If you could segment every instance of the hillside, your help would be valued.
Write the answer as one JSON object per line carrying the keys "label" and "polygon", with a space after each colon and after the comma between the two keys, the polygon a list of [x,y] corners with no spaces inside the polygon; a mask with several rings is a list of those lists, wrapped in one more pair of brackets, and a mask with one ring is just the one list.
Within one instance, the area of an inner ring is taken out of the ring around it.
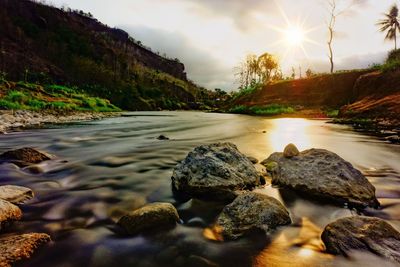
{"label": "hillside", "polygon": [[122,30],[108,27],[82,11],[63,10],[27,0],[0,0],[0,50],[0,71],[7,74],[9,80],[46,84],[53,83],[73,86],[77,86],[89,94],[109,99],[114,104],[124,109],[135,110],[150,110],[160,108],[189,108],[188,104],[196,102],[207,92],[186,79],[185,66],[177,60],[165,58],[142,46],[140,42],[135,40]]}
{"label": "hillside", "polygon": [[381,71],[377,70],[353,70],[355,71],[341,72],[332,74],[322,74],[314,77],[287,81],[283,81],[264,86],[260,89],[249,93],[240,95],[232,100],[228,107],[235,110],[255,110],[266,109],[275,105],[281,105],[281,109],[284,111],[291,107],[298,110],[307,109],[339,110],[339,117],[346,119],[365,119],[379,121],[388,121],[393,125],[400,125],[398,114],[400,114],[400,70]]}

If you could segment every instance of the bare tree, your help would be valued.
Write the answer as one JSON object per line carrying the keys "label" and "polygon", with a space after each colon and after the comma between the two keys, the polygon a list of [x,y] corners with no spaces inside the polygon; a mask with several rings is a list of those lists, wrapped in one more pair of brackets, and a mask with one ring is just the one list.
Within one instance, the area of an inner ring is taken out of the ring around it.
{"label": "bare tree", "polygon": [[337,5],[338,0],[328,0],[329,12],[329,19],[327,23],[328,31],[328,41],[327,41],[329,53],[328,58],[329,56],[330,66],[330,72],[333,73],[334,69],[334,61],[333,42],[335,34],[335,29],[337,18],[342,15],[347,11],[353,6],[363,1],[359,0],[353,0],[347,5],[341,8],[338,8],[338,3]]}

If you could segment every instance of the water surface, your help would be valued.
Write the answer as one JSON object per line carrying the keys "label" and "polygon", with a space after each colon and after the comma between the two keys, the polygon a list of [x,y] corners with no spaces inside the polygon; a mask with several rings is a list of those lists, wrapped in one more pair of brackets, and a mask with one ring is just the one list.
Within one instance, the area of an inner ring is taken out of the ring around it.
{"label": "water surface", "polygon": [[[24,146],[33,146],[56,155],[58,159],[38,165],[44,173],[33,174],[10,165],[1,165],[0,170],[0,184],[16,184],[31,187],[37,196],[22,207],[24,217],[22,222],[17,224],[12,231],[23,232],[42,231],[50,234],[54,242],[21,266],[80,266],[84,267],[101,266],[194,266],[209,261],[225,266],[372,266],[387,263],[373,255],[365,253],[354,253],[347,259],[323,253],[323,246],[319,237],[325,225],[338,218],[357,213],[348,209],[302,198],[292,193],[267,186],[257,191],[277,198],[283,202],[290,211],[294,223],[290,226],[281,228],[267,240],[262,236],[231,242],[216,242],[209,228],[224,205],[194,200],[181,204],[172,196],[170,179],[174,165],[197,145],[222,141],[234,142],[244,154],[263,160],[275,151],[282,151],[285,145],[291,142],[296,144],[300,150],[314,147],[328,149],[340,155],[364,172],[377,189],[377,196],[382,205],[380,210],[367,209],[364,214],[385,219],[400,230],[400,147],[353,131],[349,126],[330,124],[322,120],[290,119],[274,119],[236,115],[193,112],[128,112],[122,117],[82,123],[52,126],[45,129],[34,129],[0,136],[0,152]],[[154,201],[171,202],[176,206],[183,221],[176,228],[144,236],[126,237],[120,235],[113,223],[124,213]],[[171,137],[170,141],[160,141],[155,138],[161,134]]]}

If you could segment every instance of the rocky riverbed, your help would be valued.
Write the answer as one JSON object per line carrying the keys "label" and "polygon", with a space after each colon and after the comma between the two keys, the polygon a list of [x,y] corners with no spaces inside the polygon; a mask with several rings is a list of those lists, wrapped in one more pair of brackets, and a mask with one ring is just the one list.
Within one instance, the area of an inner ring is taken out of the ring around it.
{"label": "rocky riverbed", "polygon": [[0,110],[0,134],[3,134],[9,131],[17,129],[26,128],[39,127],[45,124],[49,124],[66,123],[80,121],[95,120],[110,117],[120,116],[120,113],[92,112],[80,112],[72,111],[68,112],[64,111],[57,111],[53,110],[41,111],[19,110],[15,111],[11,110]]}
{"label": "rocky riverbed", "polygon": [[[19,266],[52,266],[72,264],[76,266],[111,266],[118,260],[122,266],[268,266],[286,266],[296,258],[300,266],[338,266],[361,263],[354,258],[359,254],[373,258],[362,266],[372,266],[377,263],[395,266],[398,262],[396,251],[399,241],[395,198],[389,199],[389,195],[397,192],[379,184],[380,177],[373,178],[352,159],[359,159],[365,155],[357,148],[352,155],[342,153],[341,147],[321,146],[317,143],[310,146],[296,145],[262,151],[263,146],[255,146],[249,138],[244,142],[223,137],[230,142],[202,141],[195,135],[189,142],[181,137],[182,128],[175,132],[152,130],[143,138],[138,132],[151,129],[148,123],[142,123],[143,128],[132,124],[132,130],[127,131],[129,116],[81,125],[29,131],[24,134],[3,135],[4,145],[0,153],[0,197],[9,211],[4,213],[4,227],[0,237],[0,255],[12,265],[19,256],[13,251],[19,251],[32,257]],[[183,121],[174,117],[162,116],[161,121],[172,119],[181,127]],[[257,133],[264,141],[268,134],[261,128]],[[144,122],[144,118],[138,114],[133,121]],[[103,149],[107,143],[119,149]],[[181,150],[175,158],[172,148]],[[143,164],[150,159],[155,161],[153,165]],[[40,133],[46,133],[50,138],[40,137]],[[122,131],[117,135],[119,120]],[[104,132],[109,122],[110,132]],[[131,137],[141,139],[133,143]],[[318,127],[313,134],[324,128]],[[21,246],[15,249],[10,244]],[[158,138],[162,134],[167,138]]]}
{"label": "rocky riverbed", "polygon": [[[175,167],[172,178],[172,185],[177,192],[184,193],[190,198],[200,198],[206,201],[218,201],[226,205],[215,219],[213,230],[216,240],[223,241],[235,240],[246,238],[250,243],[253,235],[264,235],[267,241],[278,228],[292,224],[291,214],[280,201],[270,196],[252,190],[263,185],[258,178],[263,177],[254,167],[252,162],[231,143],[216,143],[195,148],[186,158]],[[349,163],[330,151],[315,149],[300,152],[294,144],[289,144],[282,153],[276,152],[261,163],[266,165],[266,175],[271,175],[272,183],[304,193],[308,193],[310,197],[317,196],[335,202],[357,203],[356,207],[361,210],[368,206],[375,208],[379,205],[375,196],[375,189],[362,174]],[[383,258],[389,262],[400,263],[400,258],[396,249],[400,246],[400,233],[384,220],[372,217],[352,216],[329,223],[320,236],[325,245],[327,253],[348,255],[352,250],[368,251]],[[123,215],[115,225],[115,234],[133,236],[146,234],[151,236],[161,231],[173,228],[182,221],[176,208],[170,203],[162,203],[154,202],[132,210],[123,210]],[[20,234],[8,233],[0,237],[0,267],[7,267],[22,259],[28,259],[38,248],[52,240],[47,233],[36,233]],[[0,233],[8,229],[13,223],[22,219],[23,215],[17,204],[22,204],[34,197],[33,191],[25,187],[3,184],[0,188]],[[52,160],[53,156],[35,149],[27,147],[5,152],[0,155],[1,164],[12,164],[25,168],[45,161]],[[202,258],[203,266],[219,266]]]}

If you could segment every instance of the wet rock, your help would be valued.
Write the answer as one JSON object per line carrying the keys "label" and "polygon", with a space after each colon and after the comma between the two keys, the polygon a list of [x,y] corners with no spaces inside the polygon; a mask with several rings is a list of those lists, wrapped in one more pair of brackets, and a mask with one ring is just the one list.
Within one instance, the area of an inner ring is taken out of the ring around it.
{"label": "wet rock", "polygon": [[32,190],[28,188],[20,186],[8,185],[4,185],[6,186],[0,186],[0,199],[2,199],[10,202],[16,204],[21,203],[32,198],[33,198],[34,195]]}
{"label": "wet rock", "polygon": [[123,216],[117,223],[130,235],[136,235],[145,232],[162,228],[174,227],[179,220],[179,216],[177,211],[173,205],[169,203],[153,203],[147,205],[128,214]]}
{"label": "wet rock", "polygon": [[161,135],[156,138],[159,140],[169,140],[170,138],[164,135]]}
{"label": "wet rock", "polygon": [[353,216],[340,219],[327,225],[323,232],[321,237],[326,247],[326,251],[333,254],[340,254],[347,255],[352,250],[370,251],[374,254],[400,263],[400,255],[399,251],[400,245],[400,233],[384,220],[378,218],[359,216]]}
{"label": "wet rock", "polygon": [[30,234],[16,235],[4,237],[0,238],[0,267],[9,267],[14,266],[17,261],[29,259],[38,248],[51,241],[50,236],[46,234],[40,233],[32,233]]}
{"label": "wet rock", "polygon": [[23,148],[15,150],[7,151],[0,155],[0,161],[13,163],[19,166],[20,167],[25,167],[30,165],[31,164],[36,164],[51,159],[51,156],[32,148],[26,147],[27,148]]}
{"label": "wet rock", "polygon": [[258,159],[257,159],[254,157],[248,156],[247,158],[249,159],[251,163],[256,164],[258,163]]}
{"label": "wet rock", "polygon": [[216,226],[217,231],[221,233],[224,239],[234,240],[244,235],[245,234],[255,230],[261,230],[268,234],[277,227],[283,225],[291,224],[291,219],[287,210],[279,201],[274,198],[258,193],[252,192],[248,192],[239,196],[230,204],[225,207],[217,219]]}
{"label": "wet rock", "polygon": [[0,199],[0,231],[1,231],[10,224],[15,221],[16,221],[20,220],[22,216],[22,212],[21,211],[18,207],[11,203],[7,201]]}
{"label": "wet rock", "polygon": [[311,197],[321,197],[341,203],[349,203],[358,207],[366,207],[364,206],[378,207],[379,203],[375,196],[375,188],[364,176],[360,171],[354,168],[351,164],[332,152],[322,149],[311,149],[301,152],[298,156],[291,158],[284,157],[283,153],[274,153],[266,160],[262,162],[265,165],[277,163],[277,167],[272,169],[272,184],[290,188]]}
{"label": "wet rock", "polygon": [[393,135],[385,137],[386,140],[392,143],[400,143],[400,136],[396,135]]}
{"label": "wet rock", "polygon": [[291,158],[299,155],[300,153],[296,146],[293,144],[291,143],[287,145],[284,149],[283,156],[287,158]]}
{"label": "wet rock", "polygon": [[238,151],[237,147],[231,143],[216,143],[216,144],[197,146],[194,150],[190,152],[186,158],[175,167],[172,177],[172,181],[173,189],[179,192],[183,192],[193,197],[209,199],[232,199],[236,197],[235,190],[240,190],[252,188],[260,184],[260,175],[247,157]]}

